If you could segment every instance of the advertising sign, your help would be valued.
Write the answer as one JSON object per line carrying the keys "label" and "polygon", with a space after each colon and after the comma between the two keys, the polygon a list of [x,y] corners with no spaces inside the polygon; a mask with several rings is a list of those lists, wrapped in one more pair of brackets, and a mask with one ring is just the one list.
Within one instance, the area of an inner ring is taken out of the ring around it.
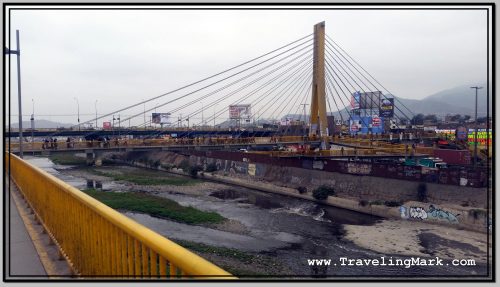
{"label": "advertising sign", "polygon": [[[488,131],[485,129],[478,129],[477,136],[477,144],[480,145],[491,145],[492,143],[492,132],[490,128]],[[470,145],[474,145],[475,136],[475,130],[473,129],[469,129],[468,134],[468,144]]]}
{"label": "advertising sign", "polygon": [[103,122],[103,129],[111,129],[111,122]]}
{"label": "advertising sign", "polygon": [[170,117],[170,113],[152,113],[152,123],[157,124],[171,124]]}
{"label": "advertising sign", "polygon": [[385,117],[392,118],[394,115],[394,98],[384,98],[380,100],[379,116],[381,117]]}
{"label": "advertising sign", "polygon": [[435,131],[438,136],[438,137],[449,140],[455,140],[456,131],[453,129],[436,129]]}
{"label": "advertising sign", "polygon": [[353,115],[351,118],[349,128],[350,132],[353,133],[367,134],[371,132],[373,134],[380,134],[384,132],[383,118],[376,116],[363,116]]}
{"label": "advertising sign", "polygon": [[360,93],[360,97],[359,108],[362,109],[377,109],[379,108],[380,100],[382,93],[381,91],[376,91],[374,92],[366,92]]}
{"label": "advertising sign", "polygon": [[249,104],[242,104],[240,105],[230,105],[229,108],[229,118],[232,119],[250,119],[251,117],[251,105]]}
{"label": "advertising sign", "polygon": [[359,102],[360,104],[360,92],[358,91],[353,94],[352,93],[351,100],[351,109],[359,109],[360,107]]}
{"label": "advertising sign", "polygon": [[372,127],[380,127],[381,123],[381,121],[380,117],[377,116],[373,116],[372,119]]}
{"label": "advertising sign", "polygon": [[462,126],[457,128],[456,135],[458,140],[466,140],[467,138],[467,129],[464,127]]}

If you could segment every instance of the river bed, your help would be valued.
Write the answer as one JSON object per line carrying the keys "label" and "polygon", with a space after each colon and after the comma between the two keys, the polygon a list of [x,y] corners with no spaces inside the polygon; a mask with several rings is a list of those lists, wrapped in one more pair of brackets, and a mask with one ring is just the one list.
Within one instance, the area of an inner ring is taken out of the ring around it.
{"label": "river bed", "polygon": [[[317,204],[309,201],[222,184],[204,183],[178,189],[184,192],[177,192],[175,187],[156,187],[140,186],[123,182],[115,182],[110,178],[92,176],[77,167],[56,165],[46,158],[28,158],[29,161],[79,189],[92,188],[101,189],[105,192],[130,191],[147,191],[159,196],[173,200],[184,206],[189,206],[206,211],[214,211],[244,227],[238,232],[215,229],[207,226],[194,226],[154,217],[144,214],[122,211],[125,215],[173,240],[185,240],[220,247],[231,248],[257,255],[272,258],[280,268],[270,268],[265,275],[272,277],[282,276],[293,277],[309,276],[376,277],[438,277],[477,276],[486,274],[486,264],[481,262],[473,266],[452,266],[447,262],[442,266],[413,266],[409,268],[402,266],[343,266],[339,258],[344,257],[351,259],[369,259],[392,258],[407,259],[411,256],[370,250],[367,246],[362,247],[345,238],[345,226],[358,226],[357,231],[361,236],[370,237],[370,232],[384,232],[384,230],[369,228],[384,221],[379,218],[347,210]],[[332,259],[330,267],[310,267],[307,259]],[[108,171],[127,172],[138,168],[119,165],[114,165],[100,168]],[[430,252],[423,247],[416,255],[428,259],[433,258]],[[159,176],[172,176],[158,171]],[[427,248],[433,244],[425,243]],[[252,269],[247,265],[245,269]]]}

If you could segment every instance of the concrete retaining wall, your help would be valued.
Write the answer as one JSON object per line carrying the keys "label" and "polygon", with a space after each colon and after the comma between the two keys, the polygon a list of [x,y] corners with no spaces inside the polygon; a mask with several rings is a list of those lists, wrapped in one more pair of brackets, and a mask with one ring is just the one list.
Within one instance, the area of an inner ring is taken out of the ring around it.
{"label": "concrete retaining wall", "polygon": [[[149,152],[133,155],[129,154],[121,157],[128,162],[184,174],[180,169],[171,169],[188,163],[192,166],[201,166],[204,170],[210,165],[216,165],[217,172],[203,172],[199,175],[207,179],[295,197],[382,217],[409,220],[425,221],[431,223],[448,225],[477,231],[486,232],[491,226],[491,216],[484,210],[487,201],[486,194],[486,188],[475,188],[427,183],[427,202],[417,202],[417,188],[420,183],[416,182],[367,176],[359,176],[282,166],[274,166],[266,164],[226,160],[194,156],[190,156],[168,152]],[[324,201],[319,201],[313,198],[311,191],[321,185],[328,185],[334,187],[336,195]],[[390,207],[383,204],[388,201],[401,202],[396,206]],[[306,187],[309,192],[302,194],[298,193],[297,187]]]}

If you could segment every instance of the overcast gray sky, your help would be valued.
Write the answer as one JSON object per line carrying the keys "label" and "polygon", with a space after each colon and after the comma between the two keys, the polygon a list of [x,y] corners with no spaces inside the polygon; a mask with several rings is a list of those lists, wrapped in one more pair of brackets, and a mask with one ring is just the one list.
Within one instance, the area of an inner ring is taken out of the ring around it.
{"label": "overcast gray sky", "polygon": [[[139,11],[59,11],[11,11],[11,48],[15,49],[15,30],[19,28],[21,35],[23,100],[24,114],[31,115],[33,98],[37,117],[62,122],[76,123],[77,104],[74,97],[78,97],[82,122],[95,117],[95,100],[98,100],[98,113],[103,114],[177,88],[248,60],[311,33],[315,23],[326,20],[326,32],[397,97],[420,99],[439,91],[461,85],[486,82],[487,24],[486,11],[470,10],[335,10],[293,11],[289,10],[271,11],[234,10],[228,11],[198,10],[175,11],[171,10]],[[12,108],[17,111],[16,77],[12,76]],[[15,61],[13,56],[12,72],[15,76]],[[50,117],[41,115],[69,115]],[[157,101],[146,106],[153,107]]]}

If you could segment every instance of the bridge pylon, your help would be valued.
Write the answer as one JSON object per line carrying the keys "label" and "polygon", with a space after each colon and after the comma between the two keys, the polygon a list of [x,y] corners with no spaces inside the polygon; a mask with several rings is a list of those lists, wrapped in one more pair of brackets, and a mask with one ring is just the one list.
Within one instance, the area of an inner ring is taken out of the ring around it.
{"label": "bridge pylon", "polygon": [[316,135],[321,137],[321,138],[329,136],[326,107],[325,84],[325,21],[314,25],[314,37],[313,60],[313,69],[312,92],[311,102],[310,125],[310,136]]}

